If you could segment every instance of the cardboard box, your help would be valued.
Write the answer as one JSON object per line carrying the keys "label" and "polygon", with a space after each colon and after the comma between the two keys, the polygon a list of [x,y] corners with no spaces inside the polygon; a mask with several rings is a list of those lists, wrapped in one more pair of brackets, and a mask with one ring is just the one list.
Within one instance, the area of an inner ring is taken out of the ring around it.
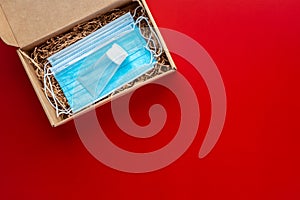
{"label": "cardboard box", "polygon": [[[101,101],[66,119],[62,119],[57,117],[54,109],[47,100],[42,88],[42,84],[38,79],[32,65],[22,53],[23,52],[30,50],[46,41],[47,39],[65,32],[78,24],[92,19],[101,14],[111,11],[111,10],[137,1],[129,0],[50,0],[37,1],[29,0],[0,0],[0,29],[1,39],[8,44],[19,48],[17,52],[35,91],[52,126],[56,127],[65,123],[80,115],[85,113],[110,101],[111,101],[111,97]],[[145,0],[138,1],[145,9],[162,43],[165,52],[170,63],[174,70],[176,69],[175,65],[168,50],[148,7]],[[168,72],[139,84],[127,90],[116,95],[114,98],[121,96],[158,78],[173,72],[171,71]]]}

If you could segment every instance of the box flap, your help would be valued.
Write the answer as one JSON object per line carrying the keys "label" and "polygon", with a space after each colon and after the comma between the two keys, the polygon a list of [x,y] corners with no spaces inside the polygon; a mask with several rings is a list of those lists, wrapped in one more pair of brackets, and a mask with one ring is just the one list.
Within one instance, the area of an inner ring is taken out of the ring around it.
{"label": "box flap", "polygon": [[50,0],[0,0],[0,36],[7,44],[20,47],[26,46],[45,37],[50,34],[55,32],[65,27],[98,11],[103,8],[107,7],[114,3],[119,3],[126,2],[126,0]]}
{"label": "box flap", "polygon": [[3,41],[7,44],[13,46],[18,46],[17,42],[14,35],[8,22],[1,6],[0,4],[0,36]]}

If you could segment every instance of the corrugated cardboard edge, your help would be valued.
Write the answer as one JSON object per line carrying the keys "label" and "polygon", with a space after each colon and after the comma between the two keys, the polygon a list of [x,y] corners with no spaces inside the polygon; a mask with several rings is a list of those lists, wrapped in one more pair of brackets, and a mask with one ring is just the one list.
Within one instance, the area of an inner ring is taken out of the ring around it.
{"label": "corrugated cardboard edge", "polygon": [[0,3],[0,36],[3,41],[8,45],[18,47],[18,43],[15,37],[15,36],[12,31],[10,24],[8,22],[7,18],[1,5]]}

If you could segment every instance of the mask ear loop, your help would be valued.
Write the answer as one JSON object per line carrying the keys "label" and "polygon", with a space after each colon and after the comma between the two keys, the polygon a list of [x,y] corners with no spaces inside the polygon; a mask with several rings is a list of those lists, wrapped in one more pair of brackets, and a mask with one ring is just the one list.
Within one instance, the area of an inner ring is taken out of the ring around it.
{"label": "mask ear loop", "polygon": [[[44,67],[44,92],[46,97],[50,104],[56,111],[56,113],[57,117],[58,117],[63,114],[71,114],[71,109],[66,109],[64,105],[58,100],[54,92],[52,83],[51,82],[50,76],[54,75],[53,74],[50,68],[46,68],[46,66],[50,63],[48,62],[47,62]],[[47,92],[49,92],[53,98],[54,104],[52,102],[49,98]],[[64,109],[59,109],[58,103],[59,105]],[[49,88],[48,86],[49,83]]]}
{"label": "mask ear loop", "polygon": [[[150,25],[149,20],[148,18],[144,16],[141,16],[136,20],[135,25],[138,25],[141,36],[147,41],[147,45],[145,47],[151,54],[151,59],[149,64],[146,65],[156,64],[157,62],[158,61],[153,62],[154,58],[157,58],[161,56],[163,52],[163,50],[161,42],[159,38],[154,30]],[[145,36],[142,32],[141,22],[144,20],[147,24],[148,29],[149,27],[150,33],[149,37]],[[155,42],[154,39],[151,38],[154,36],[157,42],[159,47],[158,48]],[[152,43],[152,47],[153,49],[149,48],[151,42]],[[135,11],[136,14],[136,10],[140,7],[137,7]]]}
{"label": "mask ear loop", "polygon": [[[143,7],[142,6],[138,6],[134,11],[134,13],[132,17],[134,17],[132,18],[136,17],[137,13],[137,10],[141,8]],[[142,9],[142,10],[143,10],[144,9]]]}
{"label": "mask ear loop", "polygon": [[[151,44],[149,43],[152,42],[154,50],[149,49],[151,50],[150,51],[154,53],[155,57],[160,57],[163,52],[162,45],[160,40],[153,28],[154,27],[150,26],[149,19],[147,17],[141,16],[136,20],[136,23],[134,23],[139,25],[140,33],[141,34],[143,38],[147,40],[147,44]],[[143,34],[141,30],[141,22],[144,20],[147,24],[148,29],[149,27],[150,32],[150,36],[148,37]],[[152,39],[152,36],[154,36],[156,41],[157,41],[159,48],[159,53],[157,53],[157,47],[155,43],[154,39]]]}

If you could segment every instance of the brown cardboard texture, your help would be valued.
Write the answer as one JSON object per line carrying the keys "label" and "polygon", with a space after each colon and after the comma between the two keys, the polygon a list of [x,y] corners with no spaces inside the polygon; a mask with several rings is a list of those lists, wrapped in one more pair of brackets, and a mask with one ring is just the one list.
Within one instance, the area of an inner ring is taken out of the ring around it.
{"label": "brown cardboard texture", "polygon": [[[28,76],[48,118],[52,126],[55,127],[65,123],[82,114],[83,114],[112,100],[108,98],[66,119],[57,118],[55,111],[51,106],[43,92],[41,83],[38,79],[32,65],[24,55],[24,51],[30,49],[52,37],[65,32],[77,24],[91,19],[98,15],[102,14],[131,2],[137,2],[133,0],[87,0],[83,1],[79,0],[60,0],[44,1],[22,0],[0,0],[0,35],[2,40],[9,45],[15,46],[20,48],[17,52]],[[162,43],[165,52],[169,60],[171,66],[176,69],[175,65],[153,18],[145,1],[143,0],[142,1],[138,1],[145,9]],[[148,80],[114,96],[113,98],[124,95],[160,77],[168,74],[172,72],[172,71],[166,73]]]}
{"label": "brown cardboard texture", "polygon": [[50,35],[51,34],[63,29],[63,28],[72,24],[78,23],[79,20],[108,7],[114,7],[130,1],[128,0],[52,0],[45,0],[41,1],[27,0],[0,0],[1,9],[0,16],[1,38],[8,44],[22,48]]}

